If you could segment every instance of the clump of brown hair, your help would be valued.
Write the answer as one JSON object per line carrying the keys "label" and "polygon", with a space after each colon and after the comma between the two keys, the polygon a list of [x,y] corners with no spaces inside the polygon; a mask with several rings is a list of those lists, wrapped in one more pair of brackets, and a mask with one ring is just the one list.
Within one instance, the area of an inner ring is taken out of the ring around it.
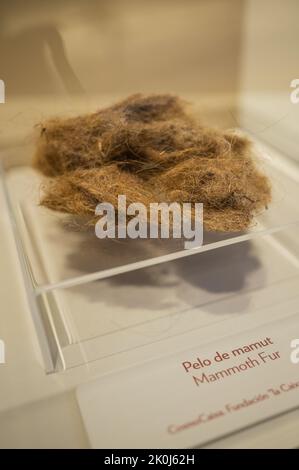
{"label": "clump of brown hair", "polygon": [[120,103],[92,114],[68,119],[52,119],[43,124],[33,165],[48,177],[41,203],[49,208],[81,216],[89,216],[94,223],[95,208],[99,202],[110,202],[117,208],[117,197],[121,194],[126,195],[128,203],[141,202],[148,207],[151,202],[201,202],[204,206],[204,226],[206,230],[221,231],[242,231],[250,226],[255,215],[268,205],[272,196],[269,181],[256,166],[251,145],[248,139],[233,132],[225,132],[204,127],[198,123],[186,112],[184,104],[179,98],[169,95],[134,95]]}

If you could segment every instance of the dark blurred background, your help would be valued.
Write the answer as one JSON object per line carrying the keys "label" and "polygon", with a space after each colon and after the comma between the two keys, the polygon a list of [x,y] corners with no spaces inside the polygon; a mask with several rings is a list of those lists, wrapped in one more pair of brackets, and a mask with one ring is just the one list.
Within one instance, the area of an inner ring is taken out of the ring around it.
{"label": "dark blurred background", "polygon": [[0,145],[7,145],[16,138],[17,133],[24,135],[38,121],[51,114],[88,111],[134,92],[169,92],[178,94],[201,106],[200,112],[206,122],[223,127],[242,127],[265,139],[298,158],[299,133],[298,124],[299,107],[290,102],[290,82],[299,77],[298,49],[299,45],[299,0],[79,0],[0,0],[0,77],[6,84],[6,105],[0,107]]}
{"label": "dark blurred background", "polygon": [[7,96],[64,93],[93,93],[149,91],[197,92],[235,92],[239,86],[240,59],[244,13],[244,0],[87,0],[0,0],[0,75],[7,85]]}

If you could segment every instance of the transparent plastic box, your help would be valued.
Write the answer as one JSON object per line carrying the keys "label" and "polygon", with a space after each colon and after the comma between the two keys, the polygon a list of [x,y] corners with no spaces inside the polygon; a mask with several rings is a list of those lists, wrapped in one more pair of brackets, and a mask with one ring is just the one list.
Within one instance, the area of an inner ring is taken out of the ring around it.
{"label": "transparent plastic box", "polygon": [[273,200],[268,209],[258,216],[254,225],[248,232],[233,234],[204,233],[204,244],[200,247],[185,251],[183,240],[98,240],[93,230],[81,231],[69,226],[67,215],[54,212],[39,206],[41,177],[27,164],[33,151],[31,146],[8,149],[2,156],[3,168],[1,174],[27,292],[47,373],[59,372],[129,351],[135,352],[147,345],[158,345],[168,338],[181,336],[187,338],[190,331],[195,332],[207,325],[225,324],[226,318],[259,315],[271,321],[271,310],[279,308],[283,316],[285,303],[292,299],[292,309],[299,308],[298,236],[299,220],[299,168],[285,156],[259,143],[257,147],[258,163],[272,181]]}

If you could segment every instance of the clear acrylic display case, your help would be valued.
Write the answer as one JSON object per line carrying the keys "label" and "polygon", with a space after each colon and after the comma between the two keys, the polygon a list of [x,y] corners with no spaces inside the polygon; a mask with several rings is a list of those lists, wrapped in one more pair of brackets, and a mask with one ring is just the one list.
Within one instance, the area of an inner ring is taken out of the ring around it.
{"label": "clear acrylic display case", "polygon": [[271,308],[281,308],[290,299],[298,299],[291,305],[299,305],[298,286],[299,246],[298,240],[299,216],[299,167],[272,149],[257,144],[258,163],[272,181],[273,200],[268,209],[258,216],[254,225],[248,232],[233,234],[205,233],[203,246],[190,250],[184,250],[183,240],[98,240],[93,231],[80,231],[69,225],[69,216],[51,211],[39,206],[41,177],[27,164],[33,151],[31,146],[8,149],[2,156],[3,170],[1,174],[25,283],[47,373],[57,372],[93,362],[129,350],[136,351],[146,345],[159,343],[167,338],[186,334],[208,325],[216,324],[237,315],[264,315],[271,320]]}

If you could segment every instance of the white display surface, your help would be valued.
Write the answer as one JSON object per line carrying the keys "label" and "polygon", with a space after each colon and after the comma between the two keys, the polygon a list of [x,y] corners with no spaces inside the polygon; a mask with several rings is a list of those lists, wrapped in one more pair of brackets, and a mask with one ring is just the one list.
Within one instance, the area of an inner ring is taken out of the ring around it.
{"label": "white display surface", "polygon": [[183,240],[99,240],[92,229],[80,231],[69,225],[69,216],[39,206],[42,178],[36,171],[27,166],[14,166],[6,170],[5,181],[13,218],[16,223],[16,237],[28,282],[39,339],[44,352],[46,372],[55,372],[113,357],[124,352],[132,352],[139,362],[138,349],[147,346],[146,360],[151,359],[166,340],[182,336],[183,346],[190,333],[211,325],[224,324],[224,320],[238,315],[249,316],[272,301],[272,292],[276,295],[277,283],[284,283],[276,301],[283,302],[293,290],[292,278],[298,274],[298,250],[293,234],[299,224],[299,210],[297,200],[299,175],[284,157],[256,142],[254,147],[257,163],[270,178],[273,190],[273,199],[268,209],[258,216],[254,225],[246,233],[205,233],[203,246],[188,250],[183,250]]}
{"label": "white display surface", "polygon": [[[78,388],[77,394],[85,425],[93,448],[180,448],[201,446],[226,435],[273,417],[288,410],[299,406],[299,312],[281,321],[209,344],[204,347],[199,346],[164,359],[121,373],[108,376]],[[285,308],[289,311],[298,309],[298,298],[296,302],[286,303]],[[297,352],[291,349],[291,342],[297,337]],[[296,363],[291,362],[292,351],[294,359]]]}
{"label": "white display surface", "polygon": [[[260,226],[248,235],[248,240],[204,252],[166,263],[101,279],[96,279],[92,282],[77,282],[86,267],[85,259],[77,248],[76,239],[81,245],[82,233],[66,233],[64,241],[59,230],[59,215],[50,213],[44,220],[38,207],[22,197],[22,214],[30,224],[30,232],[23,232],[29,256],[33,255],[29,245],[38,246],[37,274],[48,277],[44,297],[50,302],[50,315],[55,321],[58,343],[62,350],[67,370],[64,374],[45,377],[44,365],[39,357],[27,380],[17,364],[10,364],[9,369],[3,369],[5,376],[1,393],[3,409],[45,398],[101,376],[126,369],[130,375],[138,364],[143,364],[192,347],[205,348],[207,344],[263,326],[296,313],[298,284],[298,244],[296,232],[296,194],[298,179],[296,171],[291,171],[282,156],[278,161],[282,166],[274,166],[278,183],[273,204],[274,212],[265,214],[269,229],[263,232]],[[24,386],[20,390],[15,386],[13,394],[7,378],[23,376]],[[20,180],[20,168],[8,176],[19,182],[13,187],[21,191]],[[71,255],[79,254],[76,263],[65,265],[67,249]],[[60,273],[66,274],[67,285],[60,289],[62,281],[54,287]],[[28,342],[24,335],[24,346],[28,349]],[[274,224],[279,220],[283,222],[281,226]],[[44,287],[42,283],[38,288],[40,293]],[[35,261],[35,256],[31,256],[30,262]],[[26,351],[22,357],[27,358]]]}

